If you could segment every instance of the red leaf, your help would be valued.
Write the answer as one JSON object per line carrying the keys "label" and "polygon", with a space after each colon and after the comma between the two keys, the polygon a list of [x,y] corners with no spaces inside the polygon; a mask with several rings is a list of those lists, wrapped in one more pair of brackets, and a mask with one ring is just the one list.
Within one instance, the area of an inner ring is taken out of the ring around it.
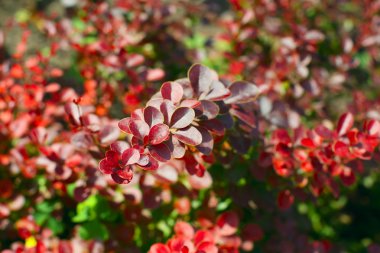
{"label": "red leaf", "polygon": [[374,136],[379,134],[380,130],[380,123],[376,120],[370,120],[366,122],[365,123],[363,128],[367,131],[369,135]]}
{"label": "red leaf", "polygon": [[159,166],[159,164],[156,159],[155,159],[150,155],[142,155],[138,163],[138,165],[142,168],[146,170],[156,170]]}
{"label": "red leaf", "polygon": [[212,119],[216,118],[219,113],[219,106],[215,103],[211,101],[203,100],[201,102],[201,107],[200,105],[202,112],[202,120],[203,118],[208,119]]}
{"label": "red leaf", "polygon": [[147,106],[144,110],[144,119],[147,124],[151,127],[164,122],[164,117],[162,113],[156,108],[151,106]]}
{"label": "red leaf", "polygon": [[200,243],[197,247],[197,251],[195,252],[200,253],[206,252],[209,253],[217,253],[219,252],[218,248],[214,243],[210,242],[204,242]]}
{"label": "red leaf", "polygon": [[125,118],[121,120],[118,122],[118,126],[120,129],[121,130],[125,132],[130,134],[131,132],[129,128],[129,124],[131,120],[131,119],[132,118],[128,117],[126,118]]}
{"label": "red leaf", "polygon": [[175,110],[170,121],[170,124],[171,128],[175,128],[179,129],[184,128],[190,125],[193,121],[195,117],[195,113],[193,109],[185,107],[179,107],[179,108]]}
{"label": "red leaf", "polygon": [[175,224],[174,228],[175,234],[178,236],[180,236],[187,239],[192,239],[194,236],[194,230],[192,226],[188,223],[183,221],[179,221]]}
{"label": "red leaf", "polygon": [[164,117],[164,122],[168,124],[175,110],[175,106],[174,106],[173,102],[172,102],[168,100],[165,100],[161,103],[160,108],[160,109]]}
{"label": "red leaf", "polygon": [[112,150],[108,150],[110,151],[107,151],[105,155],[107,160],[110,164],[112,164],[116,167],[118,166],[119,156],[120,155],[116,152]]}
{"label": "red leaf", "polygon": [[143,121],[141,120],[131,120],[129,124],[129,128],[131,132],[133,135],[141,140],[143,140],[145,136],[147,136],[149,133],[149,125]]}
{"label": "red leaf", "polygon": [[166,244],[159,243],[155,243],[157,244],[152,245],[148,253],[171,253],[171,251],[168,246],[164,245]]}
{"label": "red leaf", "polygon": [[237,81],[239,82],[235,82],[229,86],[230,92],[231,90],[231,95],[223,101],[227,104],[234,104],[245,103],[253,101],[256,99],[260,92],[256,85],[253,84],[248,82],[242,81]]}
{"label": "red leaf", "polygon": [[315,132],[320,136],[325,139],[332,139],[333,137],[333,132],[329,129],[323,125],[320,125],[315,128]]}
{"label": "red leaf", "polygon": [[150,131],[149,134],[149,141],[152,145],[156,145],[162,143],[162,142],[167,140],[169,136],[169,128],[167,125],[163,124],[158,124],[154,126],[153,126]]}
{"label": "red leaf", "polygon": [[65,104],[65,106],[64,106],[66,114],[69,116],[69,119],[72,124],[77,126],[81,125],[81,114],[79,106],[72,102]]}
{"label": "red leaf", "polygon": [[144,115],[143,108],[141,108],[134,110],[131,114],[131,119],[134,120],[142,120],[144,119]]}
{"label": "red leaf", "polygon": [[106,125],[108,126],[103,127],[99,133],[99,139],[101,144],[104,145],[109,145],[113,142],[117,140],[119,138],[120,132],[119,128],[116,127],[111,125]]}
{"label": "red leaf", "polygon": [[316,147],[312,139],[308,138],[304,138],[301,140],[301,144],[306,147],[310,148],[314,148]]}
{"label": "red leaf", "polygon": [[197,100],[196,100],[186,99],[188,100],[183,100],[180,105],[180,107],[187,107],[194,108],[198,106],[198,104],[199,106],[201,102]]}
{"label": "red leaf", "polygon": [[344,185],[349,186],[350,186],[355,183],[356,178],[354,173],[353,173],[352,169],[348,167],[344,167],[342,171],[341,172],[340,177]]}
{"label": "red leaf", "polygon": [[113,172],[114,166],[112,166],[112,165],[108,160],[107,162],[107,158],[105,158],[101,160],[99,164],[99,169],[102,173],[107,174],[111,174]]}
{"label": "red leaf", "polygon": [[197,190],[206,189],[210,187],[211,187],[213,181],[211,175],[207,172],[209,171],[205,171],[204,175],[202,177],[196,176],[198,175],[193,175],[189,177],[189,182],[192,188]]}
{"label": "red leaf", "polygon": [[166,142],[168,147],[172,154],[173,158],[174,158],[178,159],[183,157],[186,151],[184,144],[179,141],[177,137],[173,136],[171,136],[170,140],[169,140]]}
{"label": "red leaf", "polygon": [[204,127],[213,133],[213,134],[221,136],[224,135],[225,128],[224,127],[222,123],[217,119],[213,119],[211,120],[203,121],[202,124],[203,128]]}
{"label": "red leaf", "polygon": [[127,142],[123,141],[117,141],[115,142],[110,145],[110,149],[119,153],[120,154],[122,154],[125,150],[129,148],[130,146]]}
{"label": "red leaf", "polygon": [[171,101],[175,104],[179,103],[180,102],[182,98],[184,93],[183,89],[181,85],[175,82],[165,82],[161,87],[161,94],[164,99],[167,99]]}
{"label": "red leaf", "polygon": [[202,141],[202,135],[197,128],[193,127],[194,126],[189,126],[189,127],[176,131],[174,135],[178,138],[178,140],[186,144],[195,146],[200,144]]}
{"label": "red leaf", "polygon": [[120,170],[115,173],[111,174],[112,179],[117,183],[120,184],[129,184],[133,177],[133,171],[130,169],[126,169],[124,170]]}
{"label": "red leaf", "polygon": [[279,208],[283,209],[284,210],[289,209],[292,205],[294,201],[294,197],[290,191],[288,190],[282,190],[278,195],[277,201]]}
{"label": "red leaf", "polygon": [[140,153],[137,149],[131,148],[129,148],[123,152],[121,157],[122,163],[125,167],[125,165],[129,165],[134,164],[138,162],[140,158]]}
{"label": "red leaf", "polygon": [[159,144],[150,146],[149,151],[150,155],[157,160],[161,162],[165,162],[171,159],[171,153],[169,148],[163,143]]}
{"label": "red leaf", "polygon": [[198,98],[201,99],[215,101],[221,100],[230,96],[231,93],[230,90],[225,87],[224,84],[217,80],[213,80],[210,86],[210,90],[208,93],[204,95],[203,94]]}
{"label": "red leaf", "polygon": [[206,155],[208,155],[212,152],[213,148],[214,141],[212,136],[209,132],[209,131],[204,128],[198,128],[202,136],[202,143],[196,146],[198,150],[202,153]]}
{"label": "red leaf", "polygon": [[219,216],[216,222],[217,226],[219,229],[219,233],[223,236],[229,236],[235,234],[237,230],[239,223],[239,218],[236,213],[232,212],[226,212]]}
{"label": "red leaf", "polygon": [[338,141],[334,143],[332,148],[336,155],[340,156],[341,157],[345,157],[349,156],[350,152],[349,148],[347,144],[341,141]]}
{"label": "red leaf", "polygon": [[345,134],[350,130],[354,123],[354,119],[352,114],[348,112],[349,113],[344,113],[340,118],[338,122],[337,129],[337,133],[341,136]]}
{"label": "red leaf", "polygon": [[71,136],[71,140],[70,138],[71,143],[77,147],[78,148],[84,149],[88,149],[93,143],[93,141],[92,137],[89,133],[82,131],[80,131]]}
{"label": "red leaf", "polygon": [[214,242],[215,240],[213,235],[210,231],[206,230],[198,230],[195,235],[194,238],[194,243],[196,246],[201,244],[203,242]]}
{"label": "red leaf", "polygon": [[140,154],[140,158],[138,162],[136,163],[140,166],[146,166],[148,165],[150,160],[150,156],[146,154]]}
{"label": "red leaf", "polygon": [[211,84],[213,80],[217,80],[217,75],[207,67],[200,64],[195,64],[189,69],[188,76],[192,87],[194,91],[197,96],[201,95],[203,93],[208,93],[210,89]]}
{"label": "red leaf", "polygon": [[261,227],[256,224],[247,224],[244,228],[242,234],[244,239],[246,240],[253,241],[253,242],[258,241],[262,239],[264,235],[262,230]]}
{"label": "red leaf", "polygon": [[165,72],[161,69],[151,69],[147,70],[146,76],[146,80],[149,81],[156,81],[161,79],[165,76]]}

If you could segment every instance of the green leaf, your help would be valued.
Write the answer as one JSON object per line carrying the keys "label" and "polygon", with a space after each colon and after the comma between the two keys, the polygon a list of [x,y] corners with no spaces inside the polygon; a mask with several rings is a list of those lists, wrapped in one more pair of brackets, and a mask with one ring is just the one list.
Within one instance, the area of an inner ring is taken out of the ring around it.
{"label": "green leaf", "polygon": [[68,184],[66,188],[67,188],[67,192],[70,197],[73,198],[74,198],[74,192],[76,185],[76,183],[70,183],[72,184]]}
{"label": "green leaf", "polygon": [[50,216],[48,220],[47,221],[47,227],[51,229],[55,235],[59,235],[60,234],[64,231],[64,227],[63,223],[55,218]]}
{"label": "green leaf", "polygon": [[369,66],[371,59],[371,57],[368,52],[364,51],[362,52],[358,52],[354,57],[355,59],[359,61],[359,66],[364,69],[365,69]]}
{"label": "green leaf", "polygon": [[77,209],[76,215],[72,219],[72,221],[77,223],[94,220],[100,219],[106,221],[115,221],[118,216],[117,210],[113,210],[106,199],[99,195],[92,195],[84,201],[78,204]]}
{"label": "green leaf", "polygon": [[45,201],[37,205],[36,210],[41,211],[39,212],[50,213],[54,210],[54,207],[55,203],[53,202],[51,202]]}
{"label": "green leaf", "polygon": [[34,219],[39,226],[40,226],[45,223],[48,218],[50,217],[50,214],[41,212],[35,212],[33,215]]}
{"label": "green leaf", "polygon": [[217,210],[218,212],[223,211],[224,211],[231,205],[232,201],[230,198],[225,199],[224,201],[220,201],[217,206]]}
{"label": "green leaf", "polygon": [[92,239],[103,240],[103,241],[108,239],[109,238],[109,234],[107,229],[106,226],[98,221],[91,221],[85,223],[79,227],[79,234],[82,239],[87,240]]}

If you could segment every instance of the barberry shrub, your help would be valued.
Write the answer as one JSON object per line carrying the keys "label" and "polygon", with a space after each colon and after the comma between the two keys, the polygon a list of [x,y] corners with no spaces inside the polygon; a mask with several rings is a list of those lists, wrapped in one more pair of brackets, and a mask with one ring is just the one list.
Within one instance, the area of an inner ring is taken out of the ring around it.
{"label": "barberry shrub", "polygon": [[380,5],[378,1],[266,1],[240,0],[195,2],[191,0],[171,1],[101,0],[100,1],[29,1],[26,7],[17,1],[2,4],[0,22],[0,247],[1,253],[94,252],[202,253],[241,252],[299,253],[312,252],[380,252],[380,239],[377,197],[380,193],[378,172],[380,123],[379,107],[379,23]]}

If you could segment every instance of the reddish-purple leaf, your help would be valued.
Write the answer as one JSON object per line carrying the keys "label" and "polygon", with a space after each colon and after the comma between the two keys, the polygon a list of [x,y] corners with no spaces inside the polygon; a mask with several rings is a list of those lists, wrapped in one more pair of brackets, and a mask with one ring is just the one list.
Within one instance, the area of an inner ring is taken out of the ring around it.
{"label": "reddish-purple leaf", "polygon": [[202,135],[199,131],[198,129],[193,126],[189,126],[189,127],[182,129],[179,130],[175,132],[175,137],[177,137],[179,141],[186,144],[195,146],[200,144],[202,141]]}
{"label": "reddish-purple leaf", "polygon": [[355,183],[356,179],[355,174],[354,174],[352,169],[348,167],[344,167],[340,175],[340,177],[344,185],[349,186],[350,186]]}
{"label": "reddish-purple leaf", "polygon": [[245,111],[238,108],[231,108],[230,112],[231,114],[232,115],[236,117],[246,124],[251,127],[255,127],[256,124],[255,119],[256,119],[254,113],[251,111]]}
{"label": "reddish-purple leaf", "polygon": [[141,120],[131,120],[129,124],[129,128],[132,134],[136,137],[142,140],[145,139],[143,138],[149,134],[149,125],[145,122]]}
{"label": "reddish-purple leaf", "polygon": [[324,34],[317,30],[310,30],[304,34],[304,39],[312,43],[317,43],[323,40],[324,40],[325,36]]}
{"label": "reddish-purple leaf", "polygon": [[139,166],[145,170],[156,170],[159,166],[159,164],[157,160],[155,159],[150,155],[143,155],[138,164]]}
{"label": "reddish-purple leaf", "polygon": [[141,166],[145,166],[148,165],[149,161],[149,159],[150,159],[148,154],[140,154],[140,158],[138,162],[136,163]]}
{"label": "reddish-purple leaf", "polygon": [[319,125],[315,128],[315,132],[320,136],[325,139],[329,139],[333,138],[333,132],[329,129],[323,125]]}
{"label": "reddish-purple leaf", "polygon": [[164,122],[168,124],[174,112],[176,107],[174,105],[170,100],[165,100],[161,103],[160,108],[160,109],[164,117]]}
{"label": "reddish-purple leaf", "polygon": [[184,100],[183,100],[180,105],[180,107],[187,107],[194,108],[198,106],[199,104],[200,106],[200,101],[196,100],[188,99]]}
{"label": "reddish-purple leaf", "polygon": [[65,104],[64,108],[66,113],[69,117],[70,122],[74,125],[81,125],[81,114],[79,106],[72,102]]}
{"label": "reddish-purple leaf", "polygon": [[125,63],[128,68],[138,67],[137,66],[142,64],[143,63],[145,59],[143,55],[132,53],[128,55],[128,58]]}
{"label": "reddish-purple leaf", "polygon": [[89,197],[91,193],[91,189],[85,186],[77,186],[74,190],[74,198],[77,202],[81,202],[88,198]]}
{"label": "reddish-purple leaf", "polygon": [[116,127],[111,125],[106,125],[108,126],[103,127],[99,133],[99,136],[100,144],[105,145],[109,145],[113,142],[117,140],[119,138],[120,132],[119,128]]}
{"label": "reddish-purple leaf", "polygon": [[180,102],[182,98],[184,93],[183,89],[181,85],[175,82],[165,82],[161,87],[161,94],[164,99],[167,99],[171,101],[175,104],[179,103]]}
{"label": "reddish-purple leaf", "polygon": [[284,210],[289,209],[292,205],[294,201],[294,197],[290,190],[282,190],[278,195],[277,199],[277,203],[279,207],[279,208]]}
{"label": "reddish-purple leaf", "polygon": [[117,183],[120,184],[127,184],[132,180],[133,176],[133,171],[129,168],[123,170],[119,170],[115,173],[111,174],[112,179]]}
{"label": "reddish-purple leaf", "polygon": [[248,82],[242,81],[237,81],[239,82],[235,82],[229,86],[229,90],[231,91],[231,95],[223,101],[227,104],[234,104],[245,103],[253,101],[256,99],[260,92],[256,85],[253,84]]}
{"label": "reddish-purple leaf", "polygon": [[189,182],[192,188],[198,190],[205,189],[209,188],[212,184],[212,178],[208,171],[205,171],[204,175],[202,177],[196,176],[198,175],[193,175],[189,177]]}
{"label": "reddish-purple leaf", "polygon": [[164,121],[164,117],[162,113],[156,108],[151,106],[149,106],[144,109],[144,119],[147,124],[151,127],[157,124],[163,123]]}
{"label": "reddish-purple leaf", "polygon": [[350,130],[354,123],[354,119],[352,114],[348,112],[349,113],[344,113],[340,118],[338,122],[337,128],[336,130],[338,134],[339,135],[341,136],[345,134]]}
{"label": "reddish-purple leaf", "polygon": [[48,136],[48,134],[46,128],[42,127],[37,127],[33,129],[32,129],[29,134],[29,137],[34,143],[43,144],[46,140]]}
{"label": "reddish-purple leaf", "polygon": [[203,121],[201,125],[213,133],[213,134],[221,136],[224,135],[225,128],[222,122],[221,122],[217,119],[210,119],[212,120]]}
{"label": "reddish-purple leaf", "polygon": [[110,149],[117,152],[117,153],[122,154],[126,149],[130,148],[130,146],[127,142],[123,141],[117,141],[115,142],[110,145]]}
{"label": "reddish-purple leaf", "polygon": [[200,105],[202,112],[202,119],[212,119],[216,117],[219,113],[219,108],[217,104],[211,101],[206,100],[202,100],[201,103],[201,107]]}
{"label": "reddish-purple leaf", "polygon": [[187,78],[181,78],[183,79],[179,79],[175,80],[175,82],[181,85],[183,89],[184,93],[184,98],[185,98],[189,99],[194,97],[194,91],[192,87],[189,79]]}
{"label": "reddish-purple leaf", "polygon": [[207,129],[198,127],[198,129],[200,132],[202,136],[202,143],[196,146],[197,149],[202,153],[206,155],[209,155],[212,151],[214,143],[214,140],[212,136]]}
{"label": "reddish-purple leaf", "polygon": [[71,143],[77,147],[78,148],[84,149],[88,149],[93,143],[93,141],[91,136],[89,133],[82,131],[75,133],[71,138]]}
{"label": "reddish-purple leaf", "polygon": [[160,107],[161,103],[165,100],[161,97],[161,94],[160,93],[156,93],[146,104],[146,107],[151,106],[155,108],[160,109]]}
{"label": "reddish-purple leaf", "polygon": [[89,130],[94,133],[99,131],[101,122],[98,116],[94,114],[87,114],[83,116],[82,115],[82,119],[81,117],[84,126]]}
{"label": "reddish-purple leaf", "polygon": [[134,120],[143,120],[144,118],[144,113],[142,108],[141,108],[134,110],[131,114],[131,118]]}
{"label": "reddish-purple leaf", "polygon": [[225,212],[219,216],[216,222],[220,234],[224,236],[229,236],[235,234],[238,228],[239,223],[239,219],[238,215],[234,212]]}
{"label": "reddish-purple leaf", "polygon": [[210,89],[211,84],[213,80],[217,80],[217,76],[216,73],[211,70],[205,66],[204,66],[200,64],[195,64],[189,69],[188,76],[192,87],[194,91],[197,96],[201,95],[203,93],[208,93]]}
{"label": "reddish-purple leaf", "polygon": [[131,120],[131,119],[132,118],[128,117],[123,119],[118,122],[118,126],[120,129],[121,130],[125,132],[130,134],[131,133],[129,128],[129,124]]}
{"label": "reddish-purple leaf", "polygon": [[195,113],[193,109],[185,107],[179,107],[179,108],[175,110],[170,121],[170,124],[171,128],[178,128],[176,129],[184,128],[190,125],[193,121],[195,117]]}
{"label": "reddish-purple leaf", "polygon": [[99,164],[99,169],[102,173],[106,174],[110,174],[112,173],[114,168],[113,164],[111,164],[108,160],[107,162],[107,158],[105,158],[101,160]]}
{"label": "reddish-purple leaf", "polygon": [[213,80],[210,86],[210,90],[207,94],[203,94],[198,98],[200,99],[216,101],[221,100],[230,96],[231,93],[230,90],[225,87],[224,84],[217,80]]}
{"label": "reddish-purple leaf", "polygon": [[169,136],[169,127],[165,124],[157,124],[150,129],[149,136],[149,141],[152,145],[156,145],[162,143],[162,142],[167,140]]}
{"label": "reddish-purple leaf", "polygon": [[171,153],[169,149],[164,143],[161,143],[157,145],[153,145],[149,147],[149,153],[150,153],[152,157],[161,162],[165,162],[171,159]]}
{"label": "reddish-purple leaf", "polygon": [[363,128],[367,131],[369,135],[374,136],[379,134],[380,132],[380,124],[377,120],[373,120],[373,119],[366,122],[365,123]]}
{"label": "reddish-purple leaf", "polygon": [[116,167],[117,165],[118,167],[119,155],[116,151],[110,150],[108,151],[107,151],[105,155],[108,162]]}
{"label": "reddish-purple leaf", "polygon": [[171,165],[167,163],[162,165],[161,165],[154,175],[161,180],[173,184],[178,181],[178,172],[175,167],[171,166]]}
{"label": "reddish-purple leaf", "polygon": [[171,136],[170,140],[167,141],[167,145],[169,149],[172,154],[173,158],[174,158],[178,159],[183,157],[186,151],[184,144],[179,141],[177,137],[173,136]]}
{"label": "reddish-purple leaf", "polygon": [[129,165],[134,164],[138,162],[140,158],[140,154],[138,150],[133,148],[129,148],[123,152],[121,157],[122,163],[125,167],[125,165]]}

